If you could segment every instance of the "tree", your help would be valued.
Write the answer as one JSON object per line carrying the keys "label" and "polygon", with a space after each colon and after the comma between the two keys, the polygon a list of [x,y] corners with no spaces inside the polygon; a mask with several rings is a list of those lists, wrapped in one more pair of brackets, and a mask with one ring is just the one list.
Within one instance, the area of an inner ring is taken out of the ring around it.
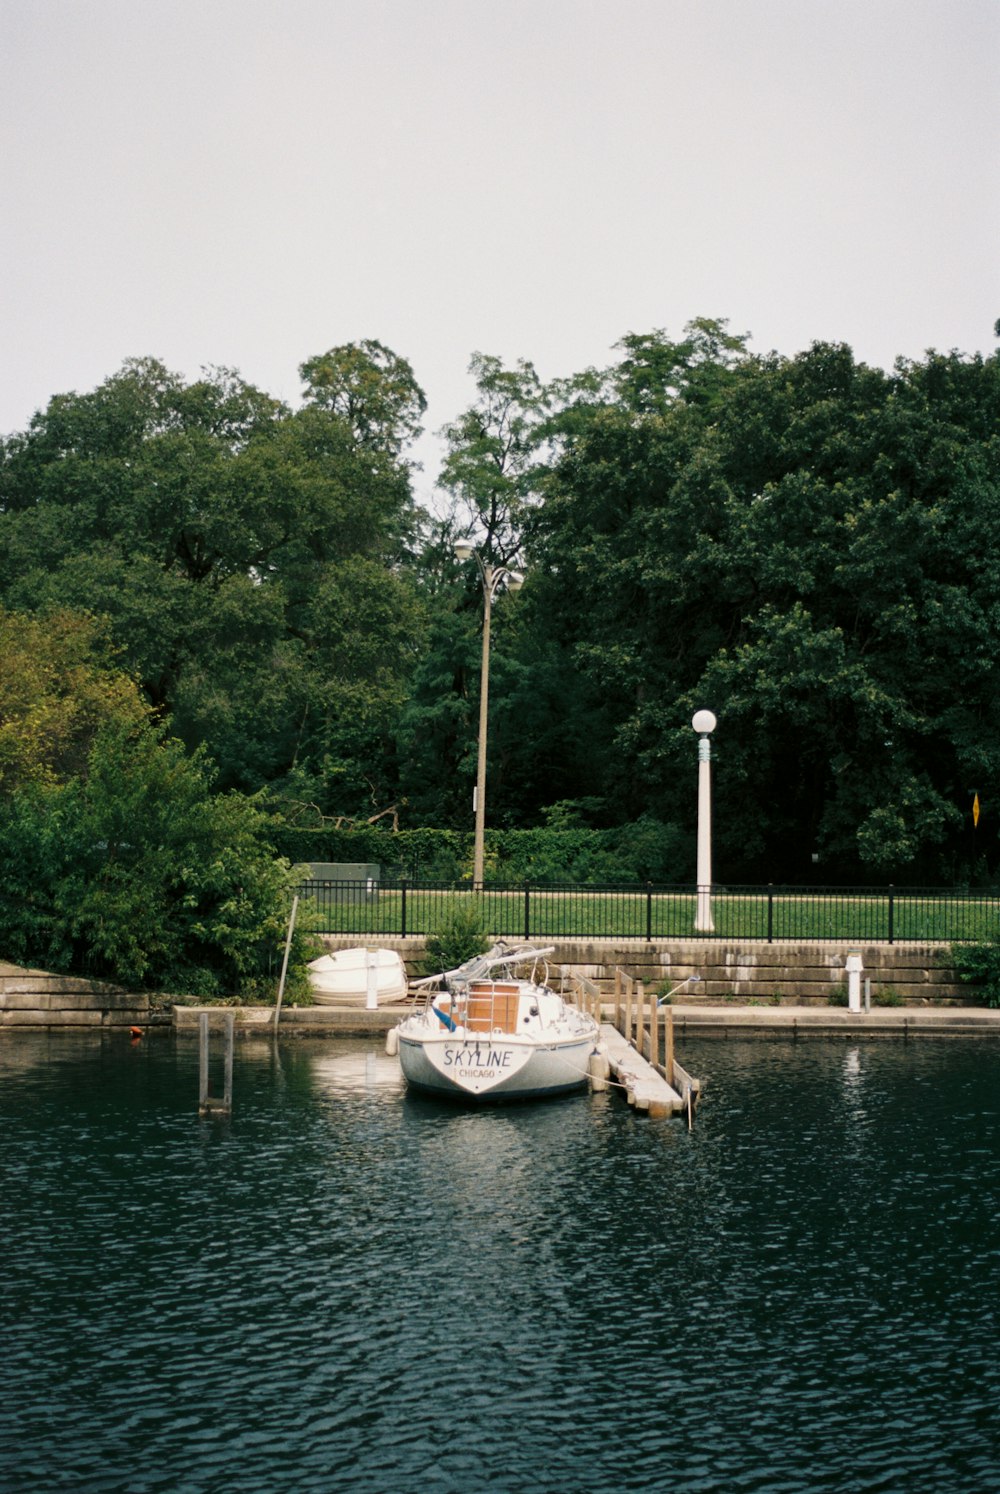
{"label": "tree", "polygon": [[220,786],[294,792],[346,813],[395,790],[395,720],[407,671],[421,634],[421,613],[406,564],[414,523],[409,470],[400,453],[414,431],[424,399],[406,362],[375,342],[336,349],[303,365],[312,380],[306,405],[294,413],[226,370],[213,370],[190,386],[153,359],[132,361],[91,394],[58,396],[0,451],[0,596],[9,608],[32,613],[64,603],[97,611],[150,702],[191,748],[205,742],[220,768]]}
{"label": "tree", "polygon": [[719,717],[716,834],[723,876],[811,876],[814,851],[828,874],[952,876],[959,866],[962,822],[972,786],[997,783],[998,650],[990,623],[1000,601],[996,538],[1000,525],[996,416],[1000,362],[949,355],[898,366],[891,377],[856,363],[848,348],[819,344],[796,358],[745,359],[702,382],[725,390],[709,407],[680,391],[658,412],[597,408],[573,436],[553,471],[533,534],[537,591],[548,638],[567,641],[578,677],[577,697],[605,723],[611,750],[600,762],[606,789],[623,820],[646,808],[668,823],[691,819],[691,709],[709,704]]}
{"label": "tree", "polygon": [[475,353],[469,366],[477,388],[477,401],[442,431],[447,447],[438,484],[454,498],[464,516],[466,532],[474,532],[484,557],[497,566],[513,562],[521,549],[526,511],[537,494],[541,468],[536,455],[545,432],[544,419],[551,400],[531,363],[519,359],[515,369],[506,369],[498,357]]}
{"label": "tree", "polygon": [[331,412],[345,421],[358,445],[386,452],[395,459],[419,434],[427,400],[415,379],[410,363],[376,340],[365,340],[358,344],[341,345],[307,360],[300,367],[300,374],[307,387],[306,398],[310,405]]}
{"label": "tree", "polygon": [[[494,564],[529,558],[529,582],[494,639],[489,775],[492,819],[535,819],[556,800],[582,797],[604,803],[603,814],[629,817],[647,810],[647,796],[617,747],[606,691],[624,685],[630,634],[647,623],[634,609],[644,593],[629,546],[627,562],[619,566],[619,478],[629,484],[651,443],[671,461],[682,459],[713,413],[745,352],[746,338],[729,335],[723,322],[701,319],[690,324],[681,343],[660,332],[622,339],[622,360],[602,373],[593,369],[543,386],[532,364],[522,359],[510,370],[497,358],[476,353],[470,366],[477,385],[477,401],[444,431],[448,447],[440,481],[457,505],[448,523],[474,533],[482,555]],[[474,748],[475,734],[469,712],[478,679],[479,586],[470,584],[461,606],[470,616],[465,628],[439,621],[417,676],[408,716],[413,744],[435,740],[465,788],[473,759],[458,755],[458,742]],[[582,648],[590,650],[588,667],[581,670]],[[586,451],[586,473],[577,459]],[[443,804],[430,796],[417,802]]]}
{"label": "tree", "polygon": [[0,800],[29,787],[61,784],[82,770],[96,735],[111,722],[140,723],[147,714],[134,680],[122,672],[102,630],[92,617],[60,609],[43,616],[19,616],[0,607]]}
{"label": "tree", "polygon": [[[201,995],[272,993],[295,879],[288,865],[275,857],[262,807],[242,796],[213,794],[210,770],[203,756],[188,756],[181,743],[147,724],[107,722],[93,739],[83,774],[60,784],[31,785],[0,804],[4,851],[0,859],[0,939],[7,957],[53,969],[84,973],[124,984]],[[307,938],[300,932],[290,966],[294,979],[302,980]]]}

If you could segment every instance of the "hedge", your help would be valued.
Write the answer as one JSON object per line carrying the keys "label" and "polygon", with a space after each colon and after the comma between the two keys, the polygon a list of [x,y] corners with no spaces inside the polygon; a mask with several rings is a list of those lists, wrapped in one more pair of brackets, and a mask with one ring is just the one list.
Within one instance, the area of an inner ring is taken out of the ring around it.
{"label": "hedge", "polygon": [[[606,830],[585,827],[488,830],[485,837],[485,879],[494,882],[569,882],[581,885],[644,881],[667,883],[689,879],[693,850],[690,840],[675,827],[644,818],[629,825]],[[474,840],[472,832],[427,828],[391,832],[379,826],[363,826],[346,829],[304,829],[279,823],[272,831],[277,851],[293,863],[338,862],[379,864],[383,878],[448,882],[469,881],[472,875]]]}

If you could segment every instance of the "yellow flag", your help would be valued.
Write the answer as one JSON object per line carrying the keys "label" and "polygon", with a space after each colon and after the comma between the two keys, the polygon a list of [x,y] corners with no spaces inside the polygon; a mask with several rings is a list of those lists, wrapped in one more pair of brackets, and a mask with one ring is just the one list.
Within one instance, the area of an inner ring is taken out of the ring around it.
{"label": "yellow flag", "polygon": [[978,791],[975,795],[972,808],[972,815],[975,827],[977,828],[980,814],[980,805]]}

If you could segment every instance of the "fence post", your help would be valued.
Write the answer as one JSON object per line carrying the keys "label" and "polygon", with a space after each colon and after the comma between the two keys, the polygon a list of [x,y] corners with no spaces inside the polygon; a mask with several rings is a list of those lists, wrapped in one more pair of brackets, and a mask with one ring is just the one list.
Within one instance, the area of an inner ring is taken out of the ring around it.
{"label": "fence post", "polygon": [[402,937],[406,937],[407,933],[407,887],[406,876],[400,878],[401,902],[401,912],[400,916],[401,928],[400,932]]}
{"label": "fence post", "polygon": [[652,883],[647,879],[646,906],[646,941],[651,943],[652,937]]}
{"label": "fence post", "polygon": [[894,938],[894,884],[889,884],[888,893],[888,943],[892,945]]}
{"label": "fence post", "polygon": [[523,938],[526,943],[530,941],[530,883],[526,881],[524,885],[524,929]]}
{"label": "fence post", "polygon": [[773,942],[773,884],[769,883],[767,897],[767,941],[769,944]]}

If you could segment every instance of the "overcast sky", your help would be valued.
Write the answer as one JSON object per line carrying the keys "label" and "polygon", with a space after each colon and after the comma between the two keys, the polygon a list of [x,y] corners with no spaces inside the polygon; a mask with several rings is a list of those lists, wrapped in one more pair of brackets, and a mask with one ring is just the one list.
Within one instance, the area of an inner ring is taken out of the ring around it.
{"label": "overcast sky", "polygon": [[[861,359],[888,367],[897,355],[920,358],[928,347],[992,352],[1000,296],[1000,0],[280,0],[0,0],[0,434],[20,430],[54,392],[92,389],[131,356],[154,355],[189,379],[209,364],[232,366],[271,393],[297,403],[302,360],[340,343],[373,336],[408,358],[428,396],[427,429],[434,431],[472,400],[468,361],[475,350],[534,361],[544,379],[607,363],[620,336],[662,327],[677,335],[694,315],[723,316],[759,350],[792,354],[819,338],[848,342]],[[421,445],[430,483],[438,447]]]}

